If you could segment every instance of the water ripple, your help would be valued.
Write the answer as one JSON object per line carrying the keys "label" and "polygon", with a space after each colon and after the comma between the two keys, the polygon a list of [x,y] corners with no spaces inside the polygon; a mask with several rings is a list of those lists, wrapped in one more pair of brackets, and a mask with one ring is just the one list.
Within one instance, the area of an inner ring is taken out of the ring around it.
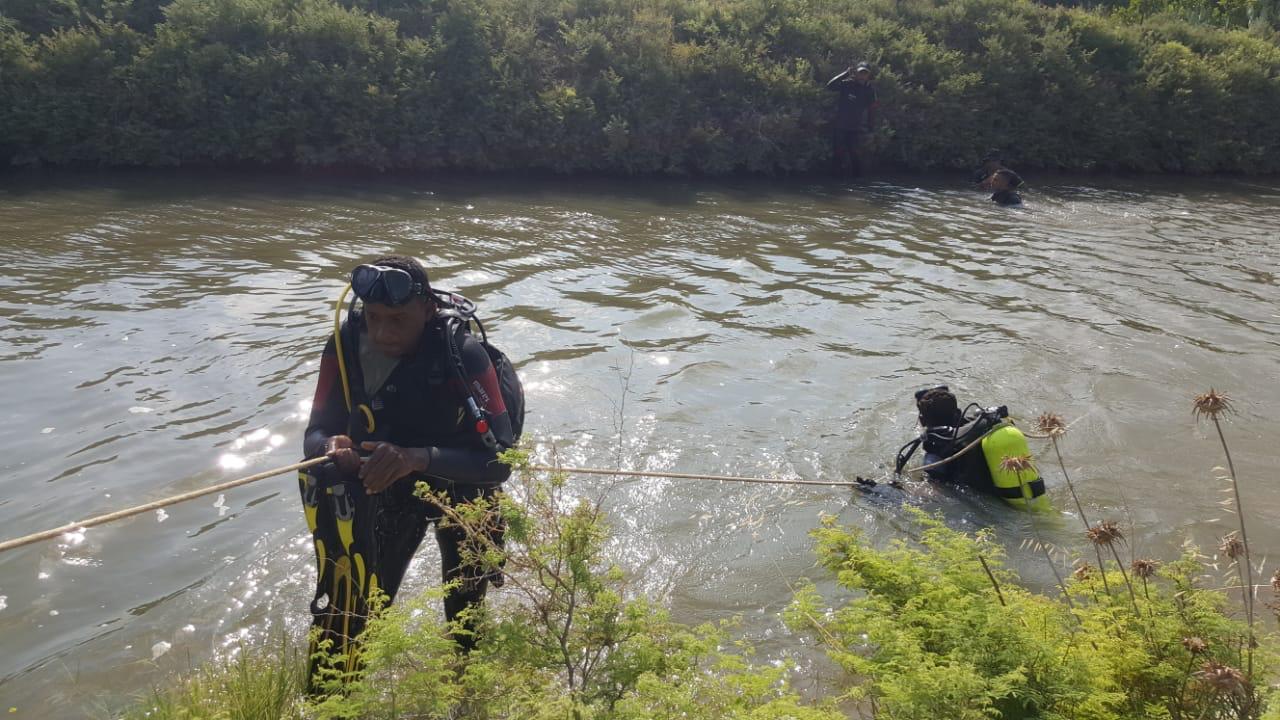
{"label": "water ripple", "polygon": [[[1173,549],[1182,541],[1169,528],[1212,542],[1218,489],[1205,481],[1213,462],[1186,409],[1186,395],[1217,383],[1244,396],[1233,440],[1237,463],[1250,474],[1268,468],[1276,421],[1262,409],[1280,405],[1278,186],[1249,181],[1050,181],[1028,193],[1025,207],[1010,211],[947,179],[840,186],[565,183],[529,184],[207,178],[72,180],[24,189],[0,207],[0,244],[12,259],[40,247],[41,263],[10,262],[0,280],[0,389],[11,405],[0,417],[0,520],[13,536],[289,462],[297,456],[318,357],[344,273],[361,258],[393,251],[426,260],[435,286],[459,289],[480,302],[490,335],[512,356],[526,381],[534,455],[573,464],[815,478],[883,477],[888,456],[915,431],[910,391],[942,380],[977,402],[1010,404],[1024,418],[1049,409],[1077,418],[1067,450],[1091,513],[1141,501],[1137,535]],[[6,697],[29,706],[65,667],[79,667],[85,694],[61,693],[51,702],[87,708],[92,691],[147,687],[172,658],[201,658],[282,627],[302,632],[311,563],[291,478],[283,477],[217,498],[85,532],[78,544],[36,546],[10,554],[0,574],[0,611],[17,634],[0,670]],[[579,478],[572,487],[585,497],[610,490],[618,557],[637,573],[642,590],[670,599],[679,618],[697,622],[742,612],[745,631],[776,657],[797,650],[774,616],[789,598],[788,582],[813,571],[806,533],[820,512],[831,512],[880,539],[903,533],[902,503],[940,512],[957,526],[995,525],[1033,582],[1047,571],[1016,551],[1029,529],[997,504],[917,485],[852,498],[843,490]],[[410,570],[410,589],[428,587],[438,575],[433,547]],[[1258,489],[1257,512],[1280,517],[1280,491]],[[1275,522],[1257,531],[1262,545],[1280,541]]]}

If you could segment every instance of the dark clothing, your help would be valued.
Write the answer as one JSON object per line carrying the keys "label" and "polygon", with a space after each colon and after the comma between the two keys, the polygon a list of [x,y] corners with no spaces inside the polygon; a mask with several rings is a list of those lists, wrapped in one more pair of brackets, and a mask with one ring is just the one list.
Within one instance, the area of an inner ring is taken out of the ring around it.
{"label": "dark clothing", "polygon": [[981,185],[986,183],[997,170],[1004,167],[998,159],[991,161],[987,161],[980,167],[975,170],[973,176],[973,183]]}
{"label": "dark clothing", "polygon": [[832,170],[836,175],[845,174],[856,177],[861,174],[860,142],[862,133],[870,128],[876,103],[876,93],[874,87],[857,81],[846,71],[832,78],[826,85],[827,89],[838,93],[833,130]]}
{"label": "dark clothing", "polygon": [[[323,455],[329,437],[348,434],[358,448],[362,441],[384,441],[408,448],[428,448],[431,457],[426,474],[406,476],[372,499],[378,575],[381,589],[393,600],[408,566],[428,527],[441,518],[441,508],[414,496],[416,482],[425,480],[433,490],[444,491],[452,504],[491,495],[509,476],[510,466],[500,463],[472,426],[465,405],[468,395],[453,368],[444,334],[446,325],[439,317],[428,324],[416,353],[402,359],[372,397],[366,397],[358,352],[363,323],[360,314],[355,314],[340,328],[353,410],[348,410],[339,373],[335,343],[331,336],[325,348],[303,448],[308,458]],[[492,362],[483,346],[471,335],[459,332],[457,336],[466,385],[489,416],[489,425],[502,448],[514,445],[512,429]],[[464,576],[463,586],[448,593],[444,601],[447,619],[452,620],[465,606],[482,601],[488,581],[478,568],[464,566],[461,556],[462,535],[454,529],[436,529],[442,557],[442,570],[445,581]],[[368,406],[374,419],[371,431],[360,405]]]}
{"label": "dark clothing", "polygon": [[1016,192],[1012,190],[1002,190],[994,193],[990,199],[995,202],[1001,205],[1018,205],[1022,203],[1020,195]]}
{"label": "dark clothing", "polygon": [[834,126],[838,129],[859,131],[868,128],[872,122],[874,109],[878,103],[875,88],[869,83],[864,84],[857,81],[845,72],[831,79],[826,85],[827,89],[838,93]]}
{"label": "dark clothing", "polygon": [[[957,425],[927,427],[923,436],[924,461],[928,465],[954,456],[1001,421],[997,415],[979,412],[959,416]],[[987,494],[995,494],[995,487],[981,446],[975,446],[961,456],[939,467],[926,471],[928,478],[933,481],[962,485]]]}
{"label": "dark clothing", "polygon": [[861,174],[861,162],[859,154],[859,145],[861,141],[861,132],[857,130],[836,128],[833,137],[833,172],[838,174],[845,172],[855,177]]}
{"label": "dark clothing", "polygon": [[[368,405],[375,419],[374,429],[368,432],[364,413],[347,409],[338,370],[335,345],[331,336],[325,348],[303,448],[307,458],[323,455],[327,438],[347,433],[357,445],[365,440],[384,441],[404,447],[428,447],[432,457],[425,477],[409,477],[396,482],[388,492],[399,501],[411,499],[415,480],[427,480],[433,488],[447,490],[452,494],[463,486],[497,487],[509,477],[510,467],[498,462],[464,418],[467,394],[458,382],[451,367],[441,321],[434,321],[425,331],[417,351],[411,357],[403,358],[373,397],[365,398],[357,348],[362,320],[359,316],[342,326],[345,360],[353,406]],[[459,334],[459,348],[468,382],[480,403],[490,415],[490,425],[500,445],[513,446],[512,429],[492,363],[480,342],[468,334]]]}

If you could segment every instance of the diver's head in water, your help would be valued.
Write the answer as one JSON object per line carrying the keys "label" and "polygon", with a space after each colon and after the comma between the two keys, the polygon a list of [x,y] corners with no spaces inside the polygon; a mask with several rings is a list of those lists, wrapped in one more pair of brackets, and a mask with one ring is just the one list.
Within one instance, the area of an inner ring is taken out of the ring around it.
{"label": "diver's head in water", "polygon": [[390,357],[404,357],[412,354],[417,348],[426,326],[435,314],[436,306],[431,294],[428,276],[424,267],[414,258],[403,256],[385,256],[370,263],[358,266],[351,273],[352,289],[364,304],[364,319],[370,340],[378,351]]}
{"label": "diver's head in water", "polygon": [[943,386],[925,391],[917,396],[917,404],[920,424],[925,427],[956,426],[960,424],[960,413],[956,398],[947,387]]}
{"label": "diver's head in water", "polygon": [[1013,170],[1006,168],[1001,168],[994,172],[990,181],[990,188],[994,191],[1014,190],[1023,184],[1023,180]]}

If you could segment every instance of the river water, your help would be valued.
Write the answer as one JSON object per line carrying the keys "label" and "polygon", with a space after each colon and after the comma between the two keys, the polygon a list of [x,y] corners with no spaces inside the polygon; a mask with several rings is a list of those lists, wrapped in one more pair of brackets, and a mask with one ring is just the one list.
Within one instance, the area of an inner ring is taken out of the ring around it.
{"label": "river water", "polygon": [[[1022,419],[1053,410],[1074,422],[1062,448],[1089,514],[1124,521],[1135,553],[1170,558],[1188,538],[1211,550],[1233,519],[1223,510],[1216,435],[1191,416],[1191,397],[1213,385],[1235,397],[1237,411],[1225,428],[1243,484],[1255,557],[1280,555],[1280,488],[1273,481],[1280,401],[1280,185],[1239,180],[1167,181],[1045,178],[1018,209],[995,207],[957,178],[905,178],[862,184],[514,182],[161,175],[10,177],[0,183],[0,398],[0,537],[16,536],[296,461],[322,343],[344,272],[360,259],[392,251],[421,257],[438,284],[478,300],[493,337],[518,363],[528,393],[527,437],[540,457],[580,465],[839,480],[882,476],[895,449],[915,433],[911,391],[945,381],[965,400],[1007,405]],[[103,716],[175,672],[285,632],[303,632],[313,569],[293,476],[284,476],[0,556],[0,707],[13,718]],[[954,527],[994,526],[1027,578],[1044,585],[1050,573],[1029,549],[1026,518],[993,502],[914,484],[899,492],[636,479],[617,483],[609,497],[618,557],[649,594],[665,598],[681,621],[697,622],[736,615],[767,658],[809,657],[802,639],[786,633],[777,617],[798,577],[818,578],[807,533],[826,512],[882,541],[905,534],[904,502],[941,512]],[[1066,513],[1041,529],[1055,546],[1079,548],[1079,524]],[[429,541],[411,571],[410,588],[426,588],[438,578],[436,551]],[[1049,450],[1044,467],[1054,506],[1065,512],[1073,505]],[[598,494],[609,479],[576,478],[575,491]]]}

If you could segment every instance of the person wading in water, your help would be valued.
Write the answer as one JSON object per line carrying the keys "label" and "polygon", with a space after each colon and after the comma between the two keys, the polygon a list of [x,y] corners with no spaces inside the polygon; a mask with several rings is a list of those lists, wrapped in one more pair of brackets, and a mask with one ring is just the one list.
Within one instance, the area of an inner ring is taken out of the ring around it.
{"label": "person wading in water", "polygon": [[864,62],[856,66],[849,68],[832,78],[826,85],[827,90],[838,93],[833,128],[833,145],[832,168],[834,174],[841,177],[856,177],[862,174],[861,147],[864,135],[874,127],[874,113],[878,106],[876,90],[871,83],[871,68]]}
{"label": "person wading in water", "polygon": [[[423,481],[449,505],[492,496],[509,477],[510,467],[498,461],[498,453],[515,445],[523,419],[523,393],[505,355],[463,328],[474,306],[459,296],[431,289],[425,268],[416,259],[391,255],[353,269],[350,285],[360,303],[352,302],[345,321],[326,343],[303,447],[307,459],[328,455],[332,462],[318,466],[300,478],[304,506],[316,545],[320,577],[312,610],[320,641],[330,640],[330,655],[340,657],[350,671],[358,667],[354,647],[373,595],[393,601],[415,553],[432,524],[441,555],[443,581],[456,583],[443,597],[445,616],[450,622],[482,601],[490,581],[500,582],[502,574],[476,567],[466,559],[465,534],[455,526],[442,525],[442,501],[415,496],[416,485]],[[454,639],[464,651],[475,646],[474,623],[465,616]],[[500,542],[500,527],[495,526],[494,542]]]}

